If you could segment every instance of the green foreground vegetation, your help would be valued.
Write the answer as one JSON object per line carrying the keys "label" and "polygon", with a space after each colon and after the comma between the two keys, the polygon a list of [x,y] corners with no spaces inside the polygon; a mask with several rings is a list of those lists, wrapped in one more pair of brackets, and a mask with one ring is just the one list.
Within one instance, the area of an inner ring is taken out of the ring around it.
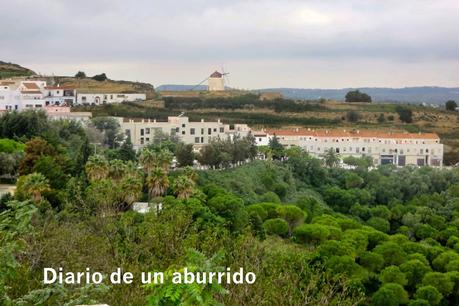
{"label": "green foreground vegetation", "polygon": [[[16,181],[17,190],[14,196],[6,195],[0,199],[0,305],[73,305],[99,302],[113,305],[457,305],[459,301],[459,169],[443,170],[424,167],[399,169],[386,166],[371,171],[366,159],[347,159],[346,163],[356,166],[352,171],[335,167],[337,156],[328,156],[323,163],[298,149],[284,150],[273,141],[265,153],[272,158],[232,167],[247,159],[253,159],[257,152],[250,139],[216,142],[198,156],[193,156],[190,148],[166,137],[136,155],[128,141],[121,143],[116,128],[110,120],[96,119],[93,126],[84,128],[77,123],[64,121],[48,122],[43,113],[26,112],[9,114],[0,118],[0,152],[3,179]],[[165,271],[167,281],[172,273],[186,267],[195,272],[223,271],[228,266],[233,271],[243,268],[256,274],[258,280],[252,285],[221,284],[173,285],[166,281],[163,285],[142,285],[138,282],[130,285],[42,285],[44,267],[62,268],[66,271],[80,272],[88,268],[108,275],[118,267],[131,272],[138,278],[141,272]],[[173,154],[177,157],[180,166],[186,166],[196,157],[218,170],[193,171],[189,166],[170,171]],[[132,204],[138,200],[162,205],[162,209],[143,214],[132,211]],[[103,145],[92,145],[96,138]]]}

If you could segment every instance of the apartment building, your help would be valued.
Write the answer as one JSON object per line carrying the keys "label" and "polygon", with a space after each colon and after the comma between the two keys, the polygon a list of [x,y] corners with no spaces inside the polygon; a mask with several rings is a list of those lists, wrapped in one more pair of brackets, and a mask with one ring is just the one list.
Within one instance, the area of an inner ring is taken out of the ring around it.
{"label": "apartment building", "polygon": [[0,111],[20,111],[26,109],[31,109],[42,108],[48,106],[72,105],[75,101],[75,89],[69,87],[51,86],[47,86],[45,81],[13,80],[6,80],[4,81],[0,81]]}
{"label": "apartment building", "polygon": [[128,102],[142,101],[146,100],[146,93],[90,93],[78,92],[77,97],[76,104],[81,105],[97,105],[117,103]]}
{"label": "apartment building", "polygon": [[443,162],[443,146],[438,135],[434,133],[406,133],[400,132],[396,133],[390,132],[371,130],[323,130],[301,129],[285,129],[283,130],[268,130],[259,132],[255,132],[257,145],[266,145],[272,137],[276,136],[281,144],[287,147],[294,146],[299,146],[312,155],[318,157],[323,156],[327,151],[331,149],[342,157],[352,156],[356,157],[369,156],[372,158],[375,165],[393,164],[398,166],[413,165],[422,166],[426,165],[438,167],[442,166]]}
{"label": "apartment building", "polygon": [[158,132],[170,135],[177,136],[183,142],[187,144],[192,144],[199,147],[210,143],[212,139],[225,139],[229,137],[239,136],[244,137],[250,133],[250,128],[245,124],[236,124],[234,125],[224,124],[219,120],[215,122],[207,122],[203,120],[196,122],[190,122],[188,117],[182,116],[170,116],[167,121],[158,121],[154,119],[138,119],[118,118],[122,130],[131,140],[135,149],[139,149],[149,144],[153,143]]}

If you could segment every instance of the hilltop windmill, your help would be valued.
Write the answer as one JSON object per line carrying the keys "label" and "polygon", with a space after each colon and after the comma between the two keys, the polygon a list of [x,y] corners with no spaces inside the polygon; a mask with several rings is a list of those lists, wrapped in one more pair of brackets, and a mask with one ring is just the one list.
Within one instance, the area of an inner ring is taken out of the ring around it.
{"label": "hilltop windmill", "polygon": [[225,89],[225,83],[229,83],[228,77],[226,76],[230,73],[225,73],[222,67],[222,72],[217,71],[213,72],[210,76],[206,78],[198,84],[194,86],[191,90],[195,89],[207,81],[208,83],[208,90],[211,91],[224,91]]}

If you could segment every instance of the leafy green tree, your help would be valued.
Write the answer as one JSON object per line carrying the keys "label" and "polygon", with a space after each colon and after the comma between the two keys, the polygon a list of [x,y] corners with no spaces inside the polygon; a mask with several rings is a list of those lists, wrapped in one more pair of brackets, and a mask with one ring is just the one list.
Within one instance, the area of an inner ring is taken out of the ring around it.
{"label": "leafy green tree", "polygon": [[396,111],[398,113],[400,121],[407,123],[412,123],[413,121],[413,114],[411,109],[407,107],[399,106],[397,106]]}
{"label": "leafy green tree", "polygon": [[347,189],[356,188],[357,188],[361,187],[364,182],[364,180],[357,174],[353,172],[349,172],[346,174],[345,181],[345,185]]}
{"label": "leafy green tree", "polygon": [[105,73],[101,73],[103,74],[99,74],[92,77],[92,79],[93,79],[97,81],[102,81],[100,82],[104,81],[108,80],[108,79]]}
{"label": "leafy green tree", "polygon": [[380,287],[378,291],[373,295],[372,299],[373,305],[378,306],[396,306],[406,304],[408,303],[408,294],[401,285],[392,283],[387,283]]}
{"label": "leafy green tree", "polygon": [[382,269],[384,265],[384,259],[382,255],[377,253],[365,251],[360,255],[360,257],[359,261],[362,266],[366,268],[370,271],[375,273]]}
{"label": "leafy green tree", "polygon": [[39,173],[33,173],[25,176],[23,184],[18,192],[29,195],[34,203],[38,204],[42,201],[43,193],[50,191],[49,181],[43,174]]}
{"label": "leafy green tree", "polygon": [[449,278],[447,274],[442,273],[438,272],[429,272],[424,275],[422,282],[422,285],[426,286],[430,285],[436,288],[439,292],[445,296],[447,296],[451,293],[452,293],[454,286],[454,282]]}
{"label": "leafy green tree", "polygon": [[118,151],[119,158],[124,161],[135,161],[136,159],[136,153],[134,149],[133,150],[133,145],[129,137],[122,143],[122,144]]}
{"label": "leafy green tree", "polygon": [[456,102],[454,100],[450,100],[446,102],[445,105],[446,110],[451,111],[455,111],[458,106]]}
{"label": "leafy green tree", "polygon": [[361,115],[356,111],[352,110],[346,112],[346,120],[353,123],[357,122],[361,119]]}
{"label": "leafy green tree", "polygon": [[439,305],[442,299],[443,299],[443,296],[435,287],[428,285],[427,286],[423,286],[418,288],[414,296],[416,299],[420,299],[428,301],[430,305]]}
{"label": "leafy green tree", "polygon": [[[184,268],[179,269],[175,266],[171,266],[165,273],[164,284],[150,284],[146,287],[153,292],[147,298],[147,305],[221,305],[218,299],[229,292],[220,284],[216,282],[200,284],[195,282],[191,284],[181,283],[175,285],[172,281],[175,272],[184,273]],[[185,266],[189,272],[196,274],[199,272],[208,274],[212,272],[222,272],[226,269],[219,264],[222,262],[224,254],[221,252],[216,253],[213,257],[208,258],[200,252],[195,250],[187,250],[186,261]]]}
{"label": "leafy green tree", "polygon": [[346,102],[363,102],[370,103],[372,102],[372,98],[367,94],[359,91],[360,90],[352,90],[354,91],[350,91],[346,94],[345,99]]}
{"label": "leafy green tree", "polygon": [[175,155],[176,155],[177,161],[180,167],[191,166],[193,166],[193,164],[195,157],[193,150],[193,145],[191,144],[186,145],[184,144],[179,144],[177,147]]}
{"label": "leafy green tree", "polygon": [[318,244],[327,239],[330,234],[329,226],[318,224],[303,224],[294,229],[293,234],[294,239],[300,243],[311,244]]}
{"label": "leafy green tree", "polygon": [[75,78],[79,79],[83,79],[86,78],[86,74],[82,71],[78,71],[75,75]]}
{"label": "leafy green tree", "polygon": [[283,219],[279,218],[274,218],[276,219],[270,219],[266,220],[263,224],[263,226],[267,234],[273,235],[277,235],[282,237],[286,237],[288,234],[289,230],[289,226],[287,222]]}
{"label": "leafy green tree", "polygon": [[446,272],[446,268],[449,263],[455,260],[459,260],[459,255],[457,252],[453,251],[447,251],[443,253],[442,253],[435,258],[432,263],[432,264],[436,271],[445,272]]}
{"label": "leafy green tree", "polygon": [[300,224],[305,219],[306,215],[307,214],[298,207],[294,205],[282,205],[277,208],[277,212],[280,217],[287,221],[287,222],[289,226],[289,235],[291,235],[293,228]]}
{"label": "leafy green tree", "polygon": [[269,145],[268,145],[271,151],[272,155],[272,157],[275,159],[281,159],[285,154],[285,150],[283,146],[279,141],[279,139],[276,135],[269,140]]}
{"label": "leafy green tree", "polygon": [[371,217],[367,222],[368,225],[382,232],[387,233],[389,232],[390,228],[390,223],[386,220],[382,218],[378,217]]}
{"label": "leafy green tree", "polygon": [[389,266],[382,270],[379,276],[379,279],[383,284],[388,283],[396,283],[402,286],[406,286],[408,282],[406,277],[404,273],[400,271],[399,267],[395,266]]}
{"label": "leafy green tree", "polygon": [[247,212],[244,208],[244,203],[242,199],[230,194],[220,194],[211,198],[207,203],[211,210],[216,214],[222,217],[226,220],[226,224],[231,231],[236,232],[240,231],[247,225],[248,221],[248,216]]}
{"label": "leafy green tree", "polygon": [[378,245],[374,248],[374,252],[379,254],[383,256],[385,263],[386,266],[395,265],[397,266],[405,262],[406,256],[406,252],[402,249],[400,245],[394,242],[385,242],[379,245]]}

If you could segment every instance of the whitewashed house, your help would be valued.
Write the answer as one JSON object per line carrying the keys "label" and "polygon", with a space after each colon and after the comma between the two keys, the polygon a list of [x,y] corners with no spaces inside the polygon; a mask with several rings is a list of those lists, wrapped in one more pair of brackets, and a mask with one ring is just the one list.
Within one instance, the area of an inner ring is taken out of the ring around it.
{"label": "whitewashed house", "polygon": [[77,105],[97,105],[117,103],[128,102],[142,101],[146,100],[146,93],[86,93],[78,92],[76,102]]}

